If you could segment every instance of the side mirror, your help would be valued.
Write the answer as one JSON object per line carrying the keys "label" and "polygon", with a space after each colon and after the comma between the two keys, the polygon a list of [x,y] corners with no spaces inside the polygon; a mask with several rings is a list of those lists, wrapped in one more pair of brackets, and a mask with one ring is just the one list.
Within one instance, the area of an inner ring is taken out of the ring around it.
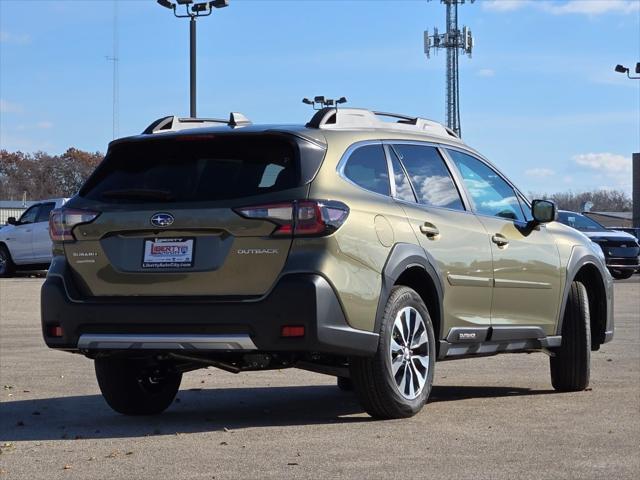
{"label": "side mirror", "polygon": [[536,223],[546,223],[551,222],[555,220],[557,212],[555,204],[551,201],[545,200],[533,200],[531,209],[533,217]]}
{"label": "side mirror", "polygon": [[17,222],[16,218],[12,216],[13,217],[8,217],[7,222],[8,225],[16,225],[17,223]]}

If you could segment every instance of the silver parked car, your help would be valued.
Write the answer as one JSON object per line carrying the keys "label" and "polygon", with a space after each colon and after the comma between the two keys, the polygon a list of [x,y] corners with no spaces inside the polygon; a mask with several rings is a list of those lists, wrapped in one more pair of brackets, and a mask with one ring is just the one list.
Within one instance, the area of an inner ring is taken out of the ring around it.
{"label": "silver parked car", "polygon": [[49,214],[53,209],[62,207],[68,199],[64,198],[58,198],[41,201],[29,207],[17,220],[13,217],[8,218],[8,224],[0,229],[0,277],[10,276],[17,270],[36,270],[47,269],[52,260],[52,244],[49,234]]}

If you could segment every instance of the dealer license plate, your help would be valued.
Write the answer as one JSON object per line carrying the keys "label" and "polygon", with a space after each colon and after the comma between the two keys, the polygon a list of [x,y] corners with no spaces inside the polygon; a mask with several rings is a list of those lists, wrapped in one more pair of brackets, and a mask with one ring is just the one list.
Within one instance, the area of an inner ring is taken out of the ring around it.
{"label": "dealer license plate", "polygon": [[189,268],[193,266],[194,243],[194,238],[154,238],[154,239],[144,239],[144,250],[143,255],[142,268],[147,269],[164,269]]}

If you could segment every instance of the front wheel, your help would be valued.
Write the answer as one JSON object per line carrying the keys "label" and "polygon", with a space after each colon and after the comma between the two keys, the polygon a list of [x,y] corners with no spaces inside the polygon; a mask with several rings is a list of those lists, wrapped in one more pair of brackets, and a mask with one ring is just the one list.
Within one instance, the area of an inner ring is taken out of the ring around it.
{"label": "front wheel", "polygon": [[587,290],[581,282],[573,281],[565,309],[562,327],[562,341],[561,346],[553,351],[553,355],[550,359],[550,369],[552,384],[557,391],[580,391],[588,388],[590,376],[590,351],[591,345],[589,304]]}
{"label": "front wheel", "polygon": [[97,380],[103,396],[110,407],[117,412],[127,415],[152,415],[161,413],[171,405],[179,388],[183,373],[172,371],[168,366],[151,365],[142,360],[106,357],[95,359],[95,368]]}
{"label": "front wheel", "polygon": [[0,278],[4,278],[12,276],[15,270],[15,266],[12,260],[10,253],[5,245],[0,245]]}
{"label": "front wheel", "polygon": [[410,417],[419,412],[426,402],[430,393],[433,379],[435,359],[435,342],[433,326],[427,308],[419,295],[409,287],[398,286],[393,288],[386,305],[381,324],[378,349],[374,357],[356,357],[351,360],[351,377],[355,391],[362,405],[371,416],[385,419]]}

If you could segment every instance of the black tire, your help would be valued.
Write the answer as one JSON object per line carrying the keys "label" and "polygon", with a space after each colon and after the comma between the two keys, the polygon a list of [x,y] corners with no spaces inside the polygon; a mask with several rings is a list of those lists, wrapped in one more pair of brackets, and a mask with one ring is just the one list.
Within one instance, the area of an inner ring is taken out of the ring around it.
{"label": "black tire", "polygon": [[[433,326],[427,308],[419,295],[413,289],[403,286],[393,287],[386,305],[381,324],[378,349],[374,357],[353,357],[350,362],[351,378],[357,397],[366,411],[374,418],[386,419],[411,417],[419,412],[425,404],[430,393],[433,379],[436,349]],[[398,339],[394,324],[398,315],[403,311],[407,311],[405,307],[410,307],[409,316],[413,315],[415,326],[420,322],[412,312],[416,311],[421,315],[426,341],[426,348],[417,353],[414,359],[413,341],[409,340],[411,351],[405,353],[408,358],[402,354],[393,357],[390,339]],[[424,385],[416,391],[413,399],[401,393],[399,383],[404,377],[406,393],[407,377],[414,386],[416,378],[408,365],[420,365],[413,361],[426,352],[427,358],[422,358],[427,361],[427,366],[424,370]],[[395,376],[392,372],[392,358],[394,365],[400,358],[400,366]]]}
{"label": "black tire", "polygon": [[7,278],[12,276],[15,272],[15,264],[14,264],[9,251],[5,245],[0,245],[0,278]]}
{"label": "black tire", "polygon": [[581,282],[573,281],[564,314],[562,329],[562,343],[560,347],[554,350],[554,356],[550,357],[550,369],[552,385],[556,391],[582,391],[588,387],[590,376],[590,352],[591,345],[590,316],[587,290]]}
{"label": "black tire", "polygon": [[632,270],[610,270],[611,276],[615,279],[622,280],[630,278],[634,273],[634,271]]}
{"label": "black tire", "polygon": [[99,358],[94,361],[97,380],[103,396],[110,407],[117,412],[127,415],[153,415],[161,413],[169,407],[173,401],[181,383],[182,374],[165,368],[161,369],[146,362],[138,360],[115,358]]}
{"label": "black tire", "polygon": [[353,384],[350,378],[344,377],[337,377],[337,384],[338,388],[342,391],[352,391],[353,389]]}

